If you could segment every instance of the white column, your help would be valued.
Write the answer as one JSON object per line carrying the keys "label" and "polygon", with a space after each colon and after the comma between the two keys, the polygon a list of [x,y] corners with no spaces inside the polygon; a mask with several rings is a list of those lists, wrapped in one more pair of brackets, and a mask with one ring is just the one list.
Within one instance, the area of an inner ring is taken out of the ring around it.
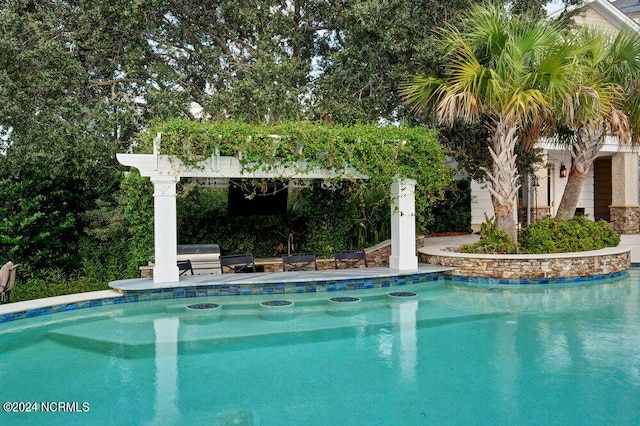
{"label": "white column", "polygon": [[177,224],[176,201],[176,184],[179,180],[179,177],[171,176],[152,176],[151,179],[154,185],[154,234],[155,248],[154,283],[179,282],[179,271],[177,265]]}
{"label": "white column", "polygon": [[635,152],[620,152],[612,154],[611,164],[612,176],[612,206],[619,207],[638,207],[638,154]]}
{"label": "white column", "polygon": [[418,268],[418,259],[416,255],[415,216],[415,189],[416,181],[412,179],[406,179],[406,180],[394,182],[391,186],[391,194],[392,198],[391,209],[391,255],[389,260],[390,268],[402,270],[414,270]]}

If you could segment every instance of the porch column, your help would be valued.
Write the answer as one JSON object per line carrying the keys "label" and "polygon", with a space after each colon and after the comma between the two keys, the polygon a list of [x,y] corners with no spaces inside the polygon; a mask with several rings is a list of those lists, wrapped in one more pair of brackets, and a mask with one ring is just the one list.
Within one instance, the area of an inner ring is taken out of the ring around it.
{"label": "porch column", "polygon": [[153,275],[155,283],[179,282],[179,271],[177,265],[177,224],[176,201],[176,184],[179,180],[179,177],[171,176],[152,176],[151,180],[154,186],[154,233],[155,251],[154,270]]}
{"label": "porch column", "polygon": [[636,234],[640,233],[640,207],[638,204],[638,154],[634,152],[621,152],[612,154],[611,164],[612,174],[612,203],[610,207],[610,220],[614,230],[620,234]]}
{"label": "porch column", "polygon": [[391,255],[389,259],[389,264],[390,268],[401,270],[414,270],[418,268],[418,259],[416,253],[415,218],[415,189],[416,181],[412,179],[406,179],[406,180],[394,182],[391,186],[392,205],[391,206]]}

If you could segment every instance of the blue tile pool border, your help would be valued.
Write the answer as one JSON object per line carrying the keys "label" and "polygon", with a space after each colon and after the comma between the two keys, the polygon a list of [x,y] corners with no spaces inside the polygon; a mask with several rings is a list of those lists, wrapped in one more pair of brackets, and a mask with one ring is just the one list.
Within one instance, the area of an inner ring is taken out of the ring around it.
{"label": "blue tile pool border", "polygon": [[290,293],[312,293],[370,289],[382,288],[436,281],[444,277],[440,271],[419,273],[393,276],[340,279],[332,279],[321,281],[295,282],[278,282],[243,284],[216,284],[165,288],[134,290],[122,290],[122,296],[111,297],[56,305],[3,314],[0,314],[0,323],[3,323],[55,313],[123,303],[134,303],[153,300],[177,299],[216,296],[220,297],[233,296],[278,295]]}
{"label": "blue tile pool border", "polygon": [[618,272],[580,277],[510,279],[457,276],[440,272],[429,272],[392,276],[343,279],[332,279],[321,281],[297,282],[281,282],[242,284],[217,284],[182,287],[135,290],[122,290],[122,295],[118,296],[56,305],[9,313],[0,314],[0,324],[22,319],[48,315],[55,313],[123,303],[134,303],[153,300],[177,299],[214,296],[220,297],[234,296],[277,295],[292,293],[314,293],[386,288],[435,281],[442,279],[449,285],[479,288],[517,288],[521,289],[539,287],[568,287],[601,283],[605,280],[621,278],[628,276],[628,270]]}
{"label": "blue tile pool border", "polygon": [[546,278],[516,278],[509,279],[459,276],[447,274],[443,274],[442,278],[449,284],[462,287],[485,288],[511,288],[518,289],[539,287],[566,287],[579,286],[593,284],[600,284],[604,281],[609,280],[623,278],[628,276],[628,270],[624,270],[605,274],[570,277]]}

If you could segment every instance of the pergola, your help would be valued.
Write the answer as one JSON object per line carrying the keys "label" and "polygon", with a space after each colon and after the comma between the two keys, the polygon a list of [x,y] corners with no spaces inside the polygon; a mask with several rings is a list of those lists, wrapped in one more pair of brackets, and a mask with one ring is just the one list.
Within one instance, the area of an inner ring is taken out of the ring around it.
{"label": "pergola", "polygon": [[[154,186],[154,232],[155,262],[153,272],[154,283],[174,283],[179,281],[179,271],[177,265],[177,232],[176,185],[182,177],[199,178],[209,178],[215,185],[225,183],[232,179],[280,179],[285,178],[298,180],[364,178],[353,171],[344,171],[339,174],[333,170],[325,168],[316,168],[304,173],[283,166],[277,169],[260,169],[249,172],[244,170],[238,158],[213,154],[196,166],[187,165],[176,156],[160,154],[160,134],[154,142],[153,154],[117,154],[117,159],[122,165],[137,168],[142,176],[150,178]],[[392,234],[391,245],[390,268],[400,270],[414,270],[418,268],[415,244],[415,179],[396,180],[391,186],[392,203],[391,208],[391,228]]]}

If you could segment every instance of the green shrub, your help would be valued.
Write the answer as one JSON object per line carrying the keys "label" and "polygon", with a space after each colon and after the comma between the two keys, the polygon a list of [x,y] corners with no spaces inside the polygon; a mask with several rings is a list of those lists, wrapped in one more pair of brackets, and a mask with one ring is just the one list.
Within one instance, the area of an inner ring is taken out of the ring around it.
{"label": "green shrub", "polygon": [[481,238],[477,243],[462,246],[461,251],[465,253],[496,254],[512,254],[516,253],[516,247],[511,237],[505,232],[501,230],[495,230],[487,235],[486,238]]}
{"label": "green shrub", "polygon": [[521,252],[532,254],[557,253],[587,251],[617,246],[620,241],[619,235],[602,220],[594,222],[582,215],[565,222],[551,217],[544,218],[530,225],[521,231],[519,241]]}
{"label": "green shrub", "polygon": [[523,229],[519,235],[518,250],[509,236],[502,231],[493,229],[491,218],[486,219],[483,229],[487,230],[488,236],[482,237],[477,243],[462,246],[459,251],[467,253],[504,254],[520,253],[525,254],[540,254],[588,251],[617,246],[620,241],[619,235],[602,220],[594,222],[583,216],[579,216],[567,221],[563,221],[549,217],[544,218]]}
{"label": "green shrub", "polygon": [[70,270],[77,266],[77,243],[79,228],[76,216],[71,208],[62,208],[64,199],[70,198],[70,191],[64,188],[56,188],[56,184],[48,182],[41,184],[45,187],[40,194],[34,188],[35,182],[6,182],[0,185],[0,245],[0,262],[11,260],[15,263],[28,264],[36,268],[61,267]]}
{"label": "green shrub", "polygon": [[333,190],[323,189],[320,182],[314,182],[308,188],[290,189],[286,215],[231,216],[227,215],[227,190],[223,188],[207,188],[195,186],[186,181],[180,186],[177,201],[178,244],[194,244],[215,243],[220,246],[222,254],[252,253],[257,257],[277,257],[286,252],[289,233],[294,235],[295,251],[313,251],[323,257],[331,257],[336,250],[364,248],[390,238],[390,206],[384,192],[367,189],[363,190],[358,186],[352,187],[347,181]]}
{"label": "green shrub", "polygon": [[15,286],[12,291],[10,301],[11,303],[70,294],[104,290],[109,289],[108,284],[108,280],[103,277],[100,278],[84,276],[85,271],[83,266],[80,270],[73,272],[67,272],[57,268],[41,269],[35,270],[27,265],[21,265],[18,269]]}
{"label": "green shrub", "polygon": [[154,211],[153,186],[149,179],[141,176],[137,170],[133,169],[123,179],[120,190],[124,194],[124,198],[121,202],[122,213],[127,224],[128,237],[127,270],[129,275],[138,273],[138,267],[147,263],[154,251]]}
{"label": "green shrub", "polygon": [[468,232],[471,227],[471,192],[469,179],[456,180],[446,192],[444,198],[436,204],[434,208],[429,211],[425,211],[417,217],[418,221],[417,226],[420,227],[424,221],[425,223],[423,227],[426,233],[456,232]]}

